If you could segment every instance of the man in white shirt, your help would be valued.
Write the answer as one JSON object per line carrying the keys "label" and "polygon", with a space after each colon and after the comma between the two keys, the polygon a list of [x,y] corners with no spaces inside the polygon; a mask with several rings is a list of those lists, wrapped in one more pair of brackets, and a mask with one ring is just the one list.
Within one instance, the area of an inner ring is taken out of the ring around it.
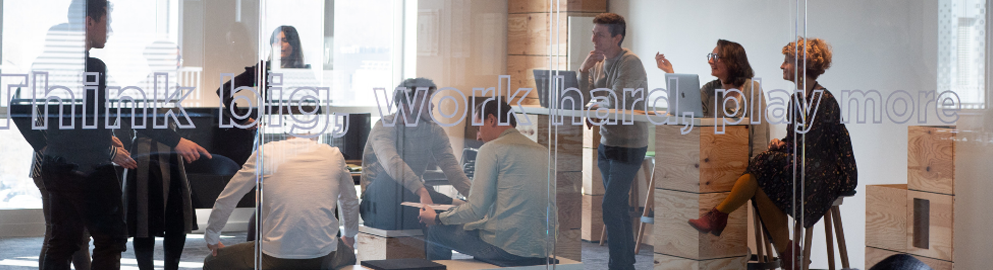
{"label": "man in white shirt", "polygon": [[[215,202],[204,237],[212,253],[205,258],[203,269],[253,269],[254,241],[224,247],[219,238],[221,230],[239,200],[255,187],[256,174],[261,173],[264,178],[263,220],[262,253],[262,269],[335,269],[356,263],[353,250],[354,238],[358,231],[358,201],[352,178],[346,168],[345,161],[339,149],[304,138],[292,138],[287,140],[267,143],[261,148],[263,167],[262,171],[258,173],[256,166],[258,151],[252,154],[244,166],[231,180]],[[336,204],[340,204],[345,225],[344,233],[340,241],[337,237],[339,223],[335,216]]]}
{"label": "man in white shirt", "polygon": [[467,202],[437,215],[430,207],[420,210],[420,221],[429,226],[427,237],[427,260],[451,260],[452,249],[488,262],[512,265],[542,264],[548,256],[547,248],[554,240],[557,230],[557,212],[554,198],[549,192],[549,175],[552,171],[548,166],[548,153],[546,148],[524,136],[516,128],[516,117],[510,117],[510,126],[500,126],[497,115],[507,116],[511,106],[501,101],[477,107],[474,115],[483,121],[476,138],[485,142],[477,154],[475,174]]}

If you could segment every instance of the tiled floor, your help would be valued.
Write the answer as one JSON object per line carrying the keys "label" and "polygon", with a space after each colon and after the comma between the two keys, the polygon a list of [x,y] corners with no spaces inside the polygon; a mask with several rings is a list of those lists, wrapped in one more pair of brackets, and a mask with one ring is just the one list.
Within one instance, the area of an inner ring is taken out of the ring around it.
{"label": "tiled floor", "polygon": [[[14,270],[25,269],[37,269],[37,262],[42,240],[40,237],[28,237],[26,238],[6,238],[0,239],[0,269],[10,269]],[[201,234],[190,234],[187,239],[184,256],[180,265],[180,269],[202,269],[203,258],[209,253]],[[594,269],[598,270],[607,269],[608,253],[608,247],[591,243],[583,242],[583,261],[585,269]],[[636,269],[651,269],[653,265],[652,246],[643,246],[640,254],[636,255]],[[138,270],[131,244],[129,242],[127,251],[122,256],[122,270]],[[223,241],[232,243],[245,238],[245,232],[226,234],[222,236]],[[158,239],[156,247],[156,269],[161,269],[162,261],[161,239]],[[461,258],[457,254],[454,258]]]}

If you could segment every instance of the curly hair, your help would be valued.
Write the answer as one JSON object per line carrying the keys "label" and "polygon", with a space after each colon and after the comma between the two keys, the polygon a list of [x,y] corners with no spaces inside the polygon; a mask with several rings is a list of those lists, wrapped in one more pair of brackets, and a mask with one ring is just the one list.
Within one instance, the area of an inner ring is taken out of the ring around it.
{"label": "curly hair", "polygon": [[732,85],[740,85],[744,84],[746,80],[754,77],[754,73],[748,61],[745,49],[738,43],[722,39],[719,39],[717,44],[719,59],[727,66],[728,72],[728,79]]}
{"label": "curly hair", "polygon": [[618,47],[621,45],[626,35],[626,23],[624,17],[620,15],[613,13],[602,13],[595,16],[592,23],[597,24],[606,25],[611,36],[621,35],[621,39],[618,43]]}
{"label": "curly hair", "polygon": [[806,74],[815,79],[824,73],[831,66],[832,60],[832,50],[830,45],[825,41],[819,38],[804,38],[800,37],[797,41],[791,42],[782,48],[782,53],[791,59],[796,59],[798,49],[802,48],[805,59],[800,60],[806,62],[805,66]]}

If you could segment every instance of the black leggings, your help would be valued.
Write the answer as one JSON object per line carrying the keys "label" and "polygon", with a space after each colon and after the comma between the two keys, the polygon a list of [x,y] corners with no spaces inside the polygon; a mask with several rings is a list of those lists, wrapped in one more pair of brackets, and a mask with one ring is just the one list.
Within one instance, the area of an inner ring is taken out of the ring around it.
{"label": "black leggings", "polygon": [[[177,270],[185,244],[186,238],[186,234],[181,232],[177,233],[173,232],[165,235],[163,243],[164,255],[164,270]],[[154,269],[153,262],[155,241],[155,237],[141,238],[136,237],[133,241],[134,250],[139,269],[144,270],[149,270]]]}
{"label": "black leggings", "polygon": [[[164,270],[173,270],[177,269],[184,249],[187,236],[185,229],[183,214],[183,205],[178,186],[170,189],[169,198],[166,206],[164,224],[164,238],[163,242],[164,258]],[[151,236],[146,238],[134,237],[133,244],[135,255],[140,270],[150,270],[154,269],[153,261],[154,257],[155,237]],[[174,180],[174,186],[179,183]]]}

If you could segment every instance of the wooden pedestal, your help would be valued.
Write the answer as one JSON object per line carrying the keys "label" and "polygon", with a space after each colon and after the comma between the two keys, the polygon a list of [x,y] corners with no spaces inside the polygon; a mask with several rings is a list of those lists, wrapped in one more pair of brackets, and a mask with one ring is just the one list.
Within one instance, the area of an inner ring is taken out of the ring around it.
{"label": "wooden pedestal", "polygon": [[746,211],[734,211],[729,215],[727,227],[719,237],[709,233],[705,234],[699,232],[688,224],[688,219],[694,219],[709,211],[723,200],[730,193],[713,193],[699,194],[661,189],[657,189],[655,195],[656,206],[655,211],[655,253],[697,260],[703,260],[748,255],[747,248]]}
{"label": "wooden pedestal", "polygon": [[602,205],[603,195],[582,195],[582,216],[581,233],[582,231],[581,239],[592,242],[599,242],[602,229],[603,231],[602,212]]}
{"label": "wooden pedestal", "polygon": [[866,232],[865,239],[867,246],[903,252],[906,252],[907,222],[907,185],[866,185],[866,219],[865,228]]}
{"label": "wooden pedestal", "polygon": [[654,260],[654,269],[658,270],[735,270],[746,269],[747,256],[743,256],[706,260],[694,260],[660,254],[656,253]]}
{"label": "wooden pedestal", "polygon": [[358,251],[357,258],[359,261],[392,259],[413,258],[425,258],[425,244],[421,230],[406,230],[390,231],[360,226],[360,231],[356,237],[357,247]]}
{"label": "wooden pedestal", "polygon": [[656,163],[662,166],[656,166],[656,175],[662,176],[656,182],[657,188],[698,193],[723,192],[730,191],[736,181],[746,169],[748,162],[748,126],[727,126],[724,134],[714,134],[715,127],[695,127],[689,134],[681,135],[679,126],[656,126]]}
{"label": "wooden pedestal", "polygon": [[954,128],[944,127],[916,126],[909,126],[908,131],[908,189],[950,195],[954,195],[955,171],[956,134]]}
{"label": "wooden pedestal", "polygon": [[727,197],[736,180],[745,171],[748,161],[748,126],[725,126],[725,134],[715,134],[714,126],[698,126],[687,134],[681,134],[679,126],[656,126],[656,163],[655,218],[654,235],[655,269],[744,269],[747,261],[747,211],[735,211],[730,214],[727,225],[720,237],[701,233],[688,224],[688,219],[694,219],[709,211]]}

